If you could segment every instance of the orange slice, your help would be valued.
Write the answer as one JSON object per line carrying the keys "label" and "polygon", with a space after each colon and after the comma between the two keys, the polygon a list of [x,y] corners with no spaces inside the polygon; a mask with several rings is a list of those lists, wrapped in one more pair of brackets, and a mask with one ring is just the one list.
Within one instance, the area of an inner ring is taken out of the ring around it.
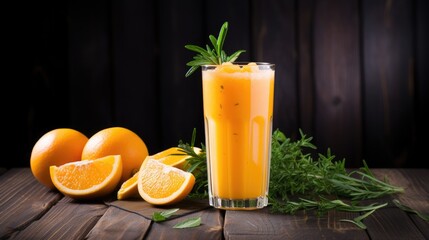
{"label": "orange slice", "polygon": [[[165,150],[151,156],[151,158],[155,159],[167,165],[179,168],[180,169],[185,170],[184,168],[186,163],[186,159],[192,157],[188,155],[181,151],[179,147],[172,147],[170,148]],[[197,154],[202,150],[194,146],[194,150]]]}
{"label": "orange slice", "polygon": [[132,198],[139,197],[140,199],[140,196],[138,192],[137,184],[138,176],[138,172],[136,172],[133,176],[123,183],[117,193],[117,198],[118,200],[122,200]]}
{"label": "orange slice", "polygon": [[[187,155],[183,152],[177,147],[172,147],[157,153],[149,156],[145,159],[152,159],[157,160],[167,165],[175,167],[184,170],[185,164],[186,164],[186,160],[192,156]],[[135,197],[140,197],[137,186],[138,172],[135,175],[123,183],[118,191],[117,196],[117,200],[122,200]],[[201,150],[200,148],[194,147],[194,151],[198,154]]]}
{"label": "orange slice", "polygon": [[154,159],[147,158],[142,165],[139,172],[137,183],[140,196],[146,201],[154,205],[167,205],[179,202],[185,198],[191,191],[195,183],[195,178],[193,174],[160,162]]}
{"label": "orange slice", "polygon": [[75,199],[89,199],[103,197],[113,192],[119,183],[122,175],[122,161],[120,155],[110,155],[108,156],[93,160],[85,160],[67,163],[60,166],[50,166],[50,173],[51,179],[54,185],[59,191],[65,195]]}

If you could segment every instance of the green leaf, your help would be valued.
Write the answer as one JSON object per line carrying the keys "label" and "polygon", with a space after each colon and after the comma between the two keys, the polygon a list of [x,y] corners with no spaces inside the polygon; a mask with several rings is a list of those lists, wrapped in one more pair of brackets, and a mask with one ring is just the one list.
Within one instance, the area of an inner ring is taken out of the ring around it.
{"label": "green leaf", "polygon": [[217,43],[218,49],[217,54],[220,55],[220,51],[223,49],[224,41],[225,41],[228,29],[228,22],[225,22],[222,26],[218,36]]}
{"label": "green leaf", "polygon": [[415,214],[422,219],[427,222],[429,222],[429,215],[427,215],[409,207],[400,203],[400,201],[396,199],[394,199],[393,202],[396,206],[404,211]]}
{"label": "green leaf", "polygon": [[366,206],[361,206],[356,209],[357,210],[359,210],[359,208],[364,209],[363,211],[367,211],[366,213],[357,217],[352,220],[348,219],[340,219],[340,221],[346,222],[350,222],[356,225],[362,229],[366,229],[366,225],[361,221],[366,218],[375,212],[378,209],[387,206],[387,203],[383,203],[385,204],[376,205],[374,204]]}
{"label": "green leaf", "polygon": [[180,228],[178,229],[189,228],[196,227],[201,225],[201,217],[194,217],[192,218],[186,219],[185,221],[181,222],[178,223],[173,226],[173,228]]}
{"label": "green leaf", "polygon": [[218,53],[219,49],[219,46],[217,45],[217,41],[216,37],[215,37],[212,35],[210,35],[209,38],[216,52]]}
{"label": "green leaf", "polygon": [[376,209],[372,209],[374,210],[369,211],[362,215],[357,217],[352,220],[348,219],[340,219],[340,221],[346,222],[350,222],[356,225],[362,229],[366,229],[367,228],[365,224],[361,221],[376,211]]}
{"label": "green leaf", "polygon": [[176,212],[180,209],[179,208],[175,208],[173,209],[169,209],[165,211],[159,212],[154,212],[152,216],[152,220],[156,222],[159,222],[164,221],[170,217]]}
{"label": "green leaf", "polygon": [[210,64],[210,62],[204,59],[200,59],[202,60],[194,60],[187,63],[188,66],[203,65]]}
{"label": "green leaf", "polygon": [[233,62],[238,58],[240,54],[246,52],[245,50],[240,50],[238,51],[237,51],[228,57],[227,56],[227,61],[229,62]]}
{"label": "green leaf", "polygon": [[186,72],[185,77],[188,77],[189,76],[199,68],[199,66],[192,66],[192,67],[188,69],[187,74]]}
{"label": "green leaf", "polygon": [[199,53],[203,55],[207,55],[207,54],[206,50],[198,46],[194,45],[185,45],[185,48],[192,51]]}

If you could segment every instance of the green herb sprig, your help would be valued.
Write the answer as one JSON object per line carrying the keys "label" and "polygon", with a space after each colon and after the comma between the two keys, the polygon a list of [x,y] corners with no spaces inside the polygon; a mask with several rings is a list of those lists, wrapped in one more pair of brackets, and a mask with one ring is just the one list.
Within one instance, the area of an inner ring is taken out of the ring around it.
{"label": "green herb sprig", "polygon": [[311,142],[312,138],[307,136],[300,130],[301,139],[294,142],[280,131],[273,131],[270,185],[270,195],[273,199],[288,200],[290,195],[307,195],[309,192],[316,196],[322,195],[334,195],[344,197],[353,200],[361,200],[377,198],[391,194],[404,192],[403,188],[398,187],[391,185],[385,181],[378,180],[371,172],[365,161],[363,161],[364,166],[358,170],[347,173],[345,166],[345,159],[335,161],[335,157],[328,148],[326,155],[318,153],[318,159],[314,160],[306,150],[316,148]]}
{"label": "green herb sprig", "polygon": [[[401,193],[405,190],[403,188],[391,185],[386,181],[379,180],[373,175],[365,161],[363,161],[363,167],[357,170],[348,173],[345,167],[345,159],[336,161],[334,156],[329,149],[325,155],[319,153],[317,159],[313,160],[312,156],[306,150],[313,150],[317,148],[311,143],[312,138],[307,136],[300,130],[301,139],[293,141],[285,136],[281,131],[277,130],[273,132],[272,143],[272,150],[270,184],[269,196],[272,212],[288,213],[292,214],[298,210],[315,209],[319,214],[324,213],[329,210],[334,210],[353,212],[363,212],[364,214],[354,219],[342,219],[341,221],[350,222],[365,230],[366,226],[361,221],[370,215],[379,208],[385,207],[387,203],[380,204],[360,205],[355,204],[361,200],[373,199],[396,193]],[[351,202],[351,205],[341,200],[341,199]]]}
{"label": "green herb sprig", "polygon": [[207,43],[205,49],[196,45],[185,45],[186,49],[193,51],[197,53],[197,55],[193,57],[193,60],[189,61],[186,65],[190,67],[186,73],[185,78],[189,76],[198,69],[201,65],[220,65],[225,62],[234,62],[238,58],[241,53],[245,52],[245,50],[239,50],[235,52],[229,56],[226,53],[223,49],[223,47],[228,30],[228,22],[224,22],[224,23],[221,27],[219,34],[217,38],[212,35],[209,35],[209,39],[211,43],[213,48],[211,48]]}
{"label": "green herb sprig", "polygon": [[190,157],[186,159],[186,163],[184,167],[186,171],[193,173],[196,179],[195,184],[189,196],[191,198],[195,198],[202,199],[208,197],[208,180],[207,169],[206,154],[206,150],[205,146],[201,142],[201,151],[197,154],[194,149],[196,137],[196,129],[194,128],[191,139],[191,143],[185,143],[180,139],[178,146],[179,150]]}

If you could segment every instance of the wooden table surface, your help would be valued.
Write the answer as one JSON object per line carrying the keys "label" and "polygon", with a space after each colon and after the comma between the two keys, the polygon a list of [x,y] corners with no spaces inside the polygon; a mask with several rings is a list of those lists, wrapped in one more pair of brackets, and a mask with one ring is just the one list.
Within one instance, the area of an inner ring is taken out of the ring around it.
{"label": "wooden table surface", "polygon": [[[403,204],[429,215],[429,169],[372,169],[377,176],[386,176],[390,183],[405,188],[405,193],[374,200],[380,203],[389,202],[388,206],[378,210],[363,221],[368,229],[361,229],[350,223],[338,221],[345,218],[351,219],[359,215],[358,213],[331,211],[326,215],[319,217],[312,212],[299,212],[293,215],[271,214],[269,207],[261,210],[247,211],[225,211],[209,207],[206,201],[201,202],[186,200],[177,206],[181,209],[177,216],[165,222],[154,222],[150,220],[151,213],[161,210],[154,208],[142,200],[122,201],[118,200],[77,202],[56,191],[48,189],[37,182],[27,167],[0,171],[0,239],[149,239],[278,239],[419,239],[429,239],[429,223],[420,218],[415,214],[403,211],[392,204],[393,199],[399,199]],[[174,229],[172,225],[194,216],[201,216],[202,222],[201,226],[185,229]]]}

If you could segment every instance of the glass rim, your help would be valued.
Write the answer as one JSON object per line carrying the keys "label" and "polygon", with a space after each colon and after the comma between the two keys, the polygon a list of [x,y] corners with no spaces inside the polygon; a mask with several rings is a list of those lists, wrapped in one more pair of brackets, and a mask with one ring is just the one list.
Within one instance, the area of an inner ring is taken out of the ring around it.
{"label": "glass rim", "polygon": [[[235,62],[231,62],[233,65],[244,66],[248,65],[250,63],[254,63],[258,65],[259,66],[275,66],[275,64],[273,63],[266,62],[250,61],[239,61]],[[219,66],[221,65],[211,64],[204,64],[200,66],[204,66],[209,67],[214,66]]]}

